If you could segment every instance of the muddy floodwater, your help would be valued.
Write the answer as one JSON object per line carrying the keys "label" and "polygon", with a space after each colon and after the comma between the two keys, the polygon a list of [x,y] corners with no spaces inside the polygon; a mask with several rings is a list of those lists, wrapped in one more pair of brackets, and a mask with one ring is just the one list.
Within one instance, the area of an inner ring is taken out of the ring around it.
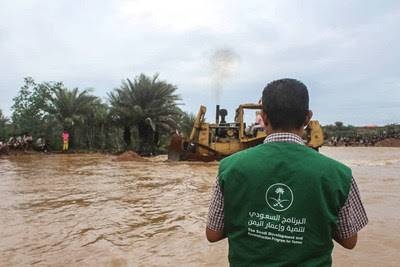
{"label": "muddy floodwater", "polygon": [[[34,155],[0,157],[0,266],[227,266],[227,240],[211,245],[204,238],[204,230],[211,191],[214,184],[218,163],[167,163],[164,156],[153,158],[148,162],[115,162],[113,156],[96,154],[90,155]],[[334,266],[399,266],[400,228],[400,148],[340,148],[324,147],[320,152],[342,161],[351,167],[358,183],[369,219],[369,225],[359,233],[359,245],[350,252],[335,245],[334,251]]]}

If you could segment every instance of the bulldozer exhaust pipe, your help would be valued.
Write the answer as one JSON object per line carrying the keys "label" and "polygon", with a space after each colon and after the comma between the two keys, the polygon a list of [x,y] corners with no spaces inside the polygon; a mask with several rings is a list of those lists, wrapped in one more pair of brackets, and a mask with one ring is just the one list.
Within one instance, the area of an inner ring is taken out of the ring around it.
{"label": "bulldozer exhaust pipe", "polygon": [[220,123],[219,122],[219,117],[220,109],[220,105],[217,104],[216,107],[216,124]]}

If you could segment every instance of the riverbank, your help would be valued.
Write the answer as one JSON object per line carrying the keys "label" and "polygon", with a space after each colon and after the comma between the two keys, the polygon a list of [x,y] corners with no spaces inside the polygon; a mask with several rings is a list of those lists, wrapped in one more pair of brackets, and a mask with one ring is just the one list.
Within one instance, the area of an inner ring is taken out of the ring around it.
{"label": "riverbank", "polygon": [[[139,160],[145,158],[152,158],[150,157],[143,157],[139,155],[135,152],[131,150],[114,152],[109,151],[89,150],[70,150],[66,152],[59,150],[45,152],[33,150],[26,150],[28,151],[20,150],[15,150],[11,149],[3,150],[0,149],[0,156],[28,154],[75,154],[98,154],[117,155],[117,156],[121,155],[119,161]],[[335,143],[330,141],[324,144],[323,146],[330,147],[400,147],[400,139],[396,138],[387,138],[376,142],[372,144],[368,143],[352,142],[344,140]]]}
{"label": "riverbank", "polygon": [[0,155],[6,156],[27,155],[59,155],[57,154],[66,155],[81,155],[86,154],[93,155],[91,154],[108,155],[118,156],[126,153],[133,153],[137,155],[136,152],[135,152],[131,150],[114,152],[110,151],[94,150],[70,150],[66,151],[58,150],[54,150],[43,152],[45,151],[29,150],[8,150],[4,152],[6,153],[0,153]]}

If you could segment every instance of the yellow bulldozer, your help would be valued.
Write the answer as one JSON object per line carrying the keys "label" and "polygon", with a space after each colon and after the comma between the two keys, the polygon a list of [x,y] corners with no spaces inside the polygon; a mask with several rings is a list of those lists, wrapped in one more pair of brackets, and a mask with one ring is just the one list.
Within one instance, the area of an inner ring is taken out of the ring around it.
{"label": "yellow bulldozer", "polygon": [[[219,105],[216,106],[216,118],[215,123],[209,123],[205,122],[206,107],[201,105],[197,115],[189,138],[185,140],[177,133],[172,134],[168,155],[168,159],[173,161],[182,160],[208,161],[219,160],[234,153],[262,143],[266,137],[264,129],[255,119],[262,107],[260,104],[241,104],[236,110],[234,122],[225,122],[228,113],[226,109],[220,109]],[[317,150],[323,144],[324,138],[322,129],[318,121],[312,119],[306,129],[304,138],[307,145]]]}

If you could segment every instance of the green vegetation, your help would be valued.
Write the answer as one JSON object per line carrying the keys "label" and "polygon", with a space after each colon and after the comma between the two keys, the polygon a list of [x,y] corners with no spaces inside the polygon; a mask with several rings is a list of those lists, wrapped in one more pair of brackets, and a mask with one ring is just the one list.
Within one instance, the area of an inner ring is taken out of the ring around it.
{"label": "green vegetation", "polygon": [[163,81],[158,81],[158,75],[155,75],[151,78],[141,74],[133,82],[128,79],[122,83],[121,87],[116,89],[109,94],[110,103],[111,107],[110,112],[115,123],[123,128],[124,132],[123,137],[124,137],[125,147],[131,147],[132,129],[137,143],[135,149],[143,154],[154,154],[159,146],[162,137],[168,135],[177,128],[177,122],[182,111],[177,106],[180,99],[178,95],[174,94],[177,88],[173,85]]}
{"label": "green vegetation", "polygon": [[[48,82],[36,83],[32,77],[24,78],[24,84],[13,101],[11,119],[6,118],[0,109],[0,140],[6,141],[13,136],[22,136],[26,133],[32,135],[34,140],[41,137],[47,140],[47,144],[51,150],[60,150],[62,146],[61,134],[64,129],[70,133],[70,146],[71,150],[88,151],[105,151],[114,152],[132,149],[143,155],[151,155],[165,152],[169,142],[169,135],[177,130],[185,137],[189,137],[196,115],[186,113],[179,108],[181,98],[176,93],[177,87],[165,81],[160,81],[157,73],[151,77],[141,74],[132,79],[123,80],[119,87],[108,93],[108,98],[105,103],[98,97],[92,94],[92,89],[81,90],[77,88],[70,89],[65,87],[62,82]],[[331,125],[327,125],[323,127],[326,142],[335,145],[373,145],[377,142],[386,138],[393,138],[400,139],[400,125],[389,125],[381,127],[357,127],[338,121]]]}
{"label": "green vegetation", "polygon": [[8,129],[9,130],[7,126],[8,126],[8,119],[3,115],[1,109],[0,112],[0,136],[5,136],[9,135]]}
{"label": "green vegetation", "polygon": [[132,80],[128,79],[122,82],[121,86],[108,94],[108,102],[104,103],[88,89],[84,90],[66,88],[62,82],[52,82],[36,83],[32,77],[24,78],[24,84],[13,101],[11,121],[4,117],[0,111],[0,138],[7,139],[11,136],[21,136],[25,133],[30,133],[35,139],[42,136],[48,140],[51,150],[61,150],[61,134],[64,129],[70,133],[70,149],[77,150],[121,151],[132,148],[142,154],[154,154],[163,152],[169,141],[169,136],[172,131],[178,130],[186,134],[191,127],[193,115],[185,113],[178,107],[180,98],[176,93],[177,87],[165,81],[160,81],[157,74],[152,77],[141,74]]}
{"label": "green vegetation", "polygon": [[325,139],[328,139],[332,137],[352,137],[356,135],[357,135],[357,129],[355,126],[349,125],[345,126],[343,122],[338,121],[333,124],[334,125],[329,125],[323,126],[323,128]]}

